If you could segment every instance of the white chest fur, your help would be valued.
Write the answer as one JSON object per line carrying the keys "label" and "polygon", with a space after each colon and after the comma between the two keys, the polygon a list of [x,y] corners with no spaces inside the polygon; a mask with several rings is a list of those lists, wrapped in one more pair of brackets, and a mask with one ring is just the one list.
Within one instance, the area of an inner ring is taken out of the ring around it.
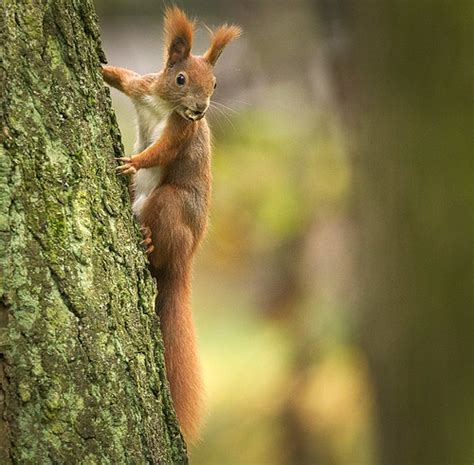
{"label": "white chest fur", "polygon": [[[138,121],[138,134],[137,141],[135,145],[135,152],[139,153],[155,142],[161,135],[166,125],[167,119],[170,113],[166,104],[162,100],[157,97],[151,96],[145,96],[138,99],[134,100]],[[161,178],[161,168],[158,167],[139,170],[135,176],[133,211],[136,216],[140,217],[141,210],[144,204],[151,193],[160,182]]]}

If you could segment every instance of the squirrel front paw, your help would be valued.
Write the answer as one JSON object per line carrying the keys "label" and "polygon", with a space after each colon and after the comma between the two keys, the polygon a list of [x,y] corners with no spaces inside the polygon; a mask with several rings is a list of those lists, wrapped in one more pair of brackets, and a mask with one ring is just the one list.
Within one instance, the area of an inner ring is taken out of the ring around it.
{"label": "squirrel front paw", "polygon": [[134,162],[133,157],[120,157],[115,159],[125,163],[116,168],[117,173],[121,175],[131,175],[135,174],[138,169],[138,168]]}

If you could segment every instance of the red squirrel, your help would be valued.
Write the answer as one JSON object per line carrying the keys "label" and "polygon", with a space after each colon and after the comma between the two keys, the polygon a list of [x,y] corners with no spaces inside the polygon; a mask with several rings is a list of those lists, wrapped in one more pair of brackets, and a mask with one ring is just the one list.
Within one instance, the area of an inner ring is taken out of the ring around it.
{"label": "red squirrel", "polygon": [[216,83],[213,69],[225,46],[240,35],[241,29],[234,25],[222,25],[212,33],[210,46],[203,56],[192,55],[191,51],[195,22],[188,19],[185,13],[176,7],[166,8],[164,26],[165,50],[165,65],[162,72],[142,75],[126,69],[103,65],[102,72],[105,81],[131,98],[138,114],[138,138],[135,149],[139,154],[118,159],[124,163],[116,169],[122,174],[133,175],[132,185],[133,211],[142,228],[149,258],[151,272],[157,282],[158,293],[156,301],[165,348],[165,360],[172,399],[183,434],[187,442],[193,443],[197,440],[203,413],[203,386],[194,325],[190,303],[192,258],[206,230],[211,192],[211,155],[210,132],[205,117]]}

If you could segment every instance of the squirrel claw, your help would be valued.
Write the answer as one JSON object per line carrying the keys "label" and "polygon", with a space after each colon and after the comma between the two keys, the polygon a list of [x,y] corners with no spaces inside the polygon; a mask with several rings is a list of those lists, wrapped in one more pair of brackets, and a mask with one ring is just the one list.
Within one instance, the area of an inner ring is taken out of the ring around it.
{"label": "squirrel claw", "polygon": [[134,167],[129,163],[125,163],[124,165],[121,165],[117,167],[116,168],[117,173],[121,175],[128,175],[135,174],[136,172],[136,168]]}

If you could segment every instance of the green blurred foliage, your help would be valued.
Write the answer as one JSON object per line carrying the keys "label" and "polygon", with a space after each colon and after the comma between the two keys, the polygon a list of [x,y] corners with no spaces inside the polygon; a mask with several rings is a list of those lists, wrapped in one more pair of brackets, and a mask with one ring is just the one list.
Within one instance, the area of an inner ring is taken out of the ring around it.
{"label": "green blurred foliage", "polygon": [[280,115],[274,116],[262,110],[258,111],[253,110],[240,114],[232,120],[232,126],[216,131],[216,144],[214,152],[215,194],[214,206],[216,214],[212,217],[213,230],[225,243],[219,242],[231,254],[255,254],[274,249],[280,244],[310,227],[312,222],[343,204],[349,186],[350,174],[342,143],[334,129],[326,121],[318,123],[312,115],[307,115],[311,125],[295,124],[295,120]]}

